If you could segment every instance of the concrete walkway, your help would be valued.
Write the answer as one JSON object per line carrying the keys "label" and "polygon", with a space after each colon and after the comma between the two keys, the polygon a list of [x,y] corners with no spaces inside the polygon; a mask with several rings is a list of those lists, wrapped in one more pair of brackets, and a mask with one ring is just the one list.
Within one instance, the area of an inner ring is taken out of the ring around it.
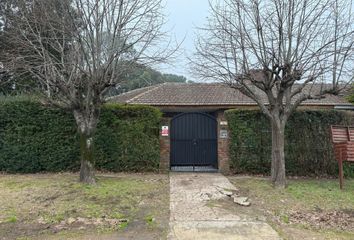
{"label": "concrete walkway", "polygon": [[168,239],[173,240],[177,239],[180,240],[206,240],[210,239],[237,240],[250,239],[254,240],[258,239],[266,240],[281,239],[278,235],[267,223],[259,221],[254,221],[221,208],[211,207],[210,201],[217,200],[226,197],[220,190],[235,190],[235,187],[231,184],[227,178],[220,174],[216,173],[170,173],[170,231]]}

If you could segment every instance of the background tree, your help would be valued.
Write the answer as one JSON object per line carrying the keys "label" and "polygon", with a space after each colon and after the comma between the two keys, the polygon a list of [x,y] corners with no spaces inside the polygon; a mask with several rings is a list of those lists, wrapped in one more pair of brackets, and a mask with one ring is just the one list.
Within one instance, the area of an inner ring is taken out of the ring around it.
{"label": "background tree", "polygon": [[13,85],[13,81],[12,81],[10,73],[4,68],[1,62],[0,63],[0,95],[6,95],[13,90],[14,86]]}
{"label": "background tree", "polygon": [[12,52],[8,52],[5,66],[12,69],[16,74],[29,73],[42,85],[47,97],[54,103],[72,111],[75,118],[80,136],[81,152],[80,182],[95,183],[94,177],[93,140],[105,94],[112,87],[118,85],[137,63],[147,65],[165,61],[173,51],[168,51],[168,44],[164,48],[165,33],[161,32],[161,28],[164,22],[164,17],[161,13],[162,7],[161,0],[35,0],[28,4],[24,0],[20,0],[12,20],[13,30],[6,35],[16,46]]}
{"label": "background tree", "polygon": [[0,94],[7,94],[13,90],[13,86],[14,82],[9,71],[5,67],[2,62],[4,61],[4,58],[6,50],[11,48],[11,42],[7,41],[5,34],[9,27],[9,16],[13,14],[13,6],[14,8],[13,0],[5,0],[0,2]]}
{"label": "background tree", "polygon": [[[13,18],[20,13],[16,11],[21,1],[13,0],[4,0],[0,2],[0,68],[0,95],[6,95],[24,93],[35,93],[41,86],[39,82],[34,80],[32,76],[27,73],[20,76],[16,76],[10,69],[4,66],[3,62],[6,61],[6,57],[8,52],[13,50],[16,46],[8,36],[9,32],[13,31],[14,25]],[[32,1],[27,0],[26,4],[30,5]]]}
{"label": "background tree", "polygon": [[171,82],[182,83],[186,83],[187,81],[186,77],[173,74],[166,74],[156,70],[148,66],[140,64],[136,64],[129,73],[125,76],[124,80],[118,85],[110,89],[107,94],[107,97],[116,95],[132,90],[139,88],[146,87],[162,83]]}
{"label": "background tree", "polygon": [[351,1],[319,0],[225,0],[223,1],[211,1],[211,15],[206,26],[200,29],[200,33],[196,46],[196,57],[192,60],[195,72],[200,77],[204,79],[218,80],[241,92],[255,101],[263,112],[270,120],[272,132],[272,152],[271,179],[275,186],[286,187],[284,145],[284,132],[287,121],[291,114],[303,101],[325,97],[329,93],[339,93],[341,82],[349,80],[340,75],[341,66],[350,66],[353,55],[353,30]]}

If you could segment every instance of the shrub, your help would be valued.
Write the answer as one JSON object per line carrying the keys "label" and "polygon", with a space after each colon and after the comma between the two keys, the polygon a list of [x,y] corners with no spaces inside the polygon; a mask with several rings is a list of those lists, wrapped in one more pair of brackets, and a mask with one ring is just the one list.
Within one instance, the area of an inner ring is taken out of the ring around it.
{"label": "shrub", "polygon": [[[0,171],[12,173],[27,173],[48,172],[75,171],[79,169],[79,141],[74,120],[72,114],[61,109],[45,106],[36,101],[26,99],[6,100],[2,99],[0,103]],[[139,171],[158,169],[159,157],[158,129],[161,113],[157,109],[146,106],[127,106],[110,104],[103,107],[102,114],[95,138],[95,144],[96,168],[100,170],[117,171]]]}
{"label": "shrub", "polygon": [[96,149],[95,153],[96,165],[97,169],[113,171],[115,172],[122,171],[149,171],[159,169],[159,147],[158,128],[160,123],[161,113],[158,109],[145,106],[120,106],[110,104],[106,105],[102,113],[96,136]]}
{"label": "shrub", "polygon": [[[288,175],[307,176],[334,176],[338,174],[338,170],[337,163],[334,158],[330,132],[330,125],[349,125],[354,123],[354,116],[351,112],[328,110],[317,111],[298,111],[293,113],[287,124],[285,132],[285,154],[286,170]],[[226,114],[231,132],[230,147],[231,168],[235,173],[270,174],[271,158],[271,133],[269,120],[260,111],[252,110],[228,110]],[[354,166],[345,166],[345,175],[354,175]]]}
{"label": "shrub", "polygon": [[53,171],[55,172],[69,170],[76,170],[78,167],[78,161],[79,149],[77,146],[77,140],[75,123],[70,114],[55,108],[44,107],[39,102],[25,101],[4,101],[0,103],[0,171],[15,173],[32,173],[46,171]]}

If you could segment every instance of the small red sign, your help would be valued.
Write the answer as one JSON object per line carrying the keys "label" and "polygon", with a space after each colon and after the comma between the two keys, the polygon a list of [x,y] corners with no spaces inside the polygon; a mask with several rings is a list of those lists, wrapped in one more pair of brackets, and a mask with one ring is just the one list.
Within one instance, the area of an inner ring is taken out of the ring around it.
{"label": "small red sign", "polygon": [[169,136],[169,127],[167,126],[162,126],[162,128],[161,135],[164,136]]}

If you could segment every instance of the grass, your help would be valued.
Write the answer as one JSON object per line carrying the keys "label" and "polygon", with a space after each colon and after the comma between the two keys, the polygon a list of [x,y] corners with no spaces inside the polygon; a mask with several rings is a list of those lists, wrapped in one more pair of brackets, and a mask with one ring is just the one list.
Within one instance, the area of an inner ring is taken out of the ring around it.
{"label": "grass", "polygon": [[308,180],[304,179],[298,180],[290,180],[286,189],[274,189],[267,179],[260,179],[246,178],[244,179],[233,179],[232,181],[236,183],[241,189],[241,191],[248,192],[258,198],[260,198],[264,201],[264,205],[271,209],[278,210],[300,209],[305,210],[312,210],[319,209],[333,210],[341,208],[344,209],[354,209],[354,180],[347,180],[346,185],[344,190],[340,190],[338,184],[337,180],[320,179],[318,180]]}
{"label": "grass", "polygon": [[[137,231],[145,234],[155,234],[159,236],[166,233],[169,207],[168,177],[164,175],[146,175],[130,174],[99,176],[97,180],[98,184],[93,186],[77,183],[77,175],[71,174],[49,174],[45,175],[0,175],[0,235],[10,238],[32,238],[36,239],[45,235],[44,239],[57,235],[60,239],[61,234],[67,235],[83,232],[99,233],[97,232],[112,233],[130,231]],[[145,216],[153,216],[153,223],[147,220]],[[146,233],[145,230],[151,233]]]}
{"label": "grass", "polygon": [[13,223],[17,222],[17,217],[15,216],[11,216],[9,217],[4,221],[8,223]]}
{"label": "grass", "polygon": [[281,235],[285,239],[350,239],[354,239],[354,228],[350,225],[344,225],[350,222],[354,222],[354,180],[346,180],[344,190],[339,190],[339,185],[337,180],[325,179],[307,179],[289,180],[287,189],[274,189],[271,185],[268,179],[263,178],[241,177],[230,177],[230,181],[239,188],[241,194],[247,196],[251,199],[252,205],[250,209],[244,211],[250,211],[257,215],[266,215],[268,221]]}

